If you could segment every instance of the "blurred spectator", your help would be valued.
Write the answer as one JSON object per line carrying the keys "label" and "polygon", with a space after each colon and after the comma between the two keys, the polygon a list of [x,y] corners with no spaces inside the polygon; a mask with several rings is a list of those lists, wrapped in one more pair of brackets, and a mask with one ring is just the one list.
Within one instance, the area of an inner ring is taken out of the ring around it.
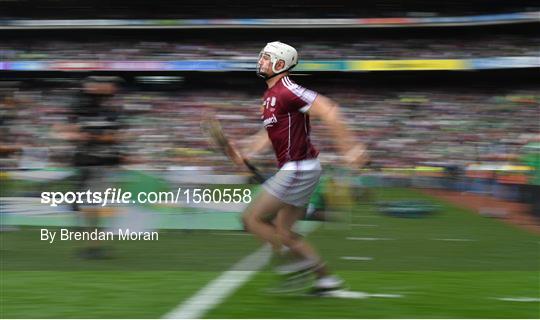
{"label": "blurred spectator", "polygon": [[[506,94],[488,93],[471,93],[429,90],[391,92],[386,90],[361,92],[349,87],[330,93],[343,106],[343,112],[351,127],[361,140],[368,144],[375,165],[385,167],[409,167],[435,162],[443,162],[461,166],[471,163],[483,161],[502,162],[516,160],[522,146],[534,135],[540,133],[537,120],[540,113],[539,98],[535,91],[517,91]],[[203,166],[222,171],[240,170],[231,164],[218,152],[213,152],[208,140],[200,129],[200,122],[204,113],[219,109],[224,128],[227,134],[236,139],[258,131],[261,126],[258,115],[260,102],[259,97],[233,91],[214,90],[210,91],[196,90],[174,93],[163,91],[144,91],[136,89],[116,95],[114,103],[122,107],[129,139],[122,147],[128,158],[145,159],[146,164],[155,167],[180,166]],[[4,102],[1,112],[10,115],[2,124],[1,130],[10,134],[2,137],[14,145],[25,146],[38,145],[49,149],[51,165],[61,164],[74,153],[74,143],[56,135],[52,127],[69,123],[70,107],[77,95],[76,88],[43,88],[39,87],[11,87],[14,97],[22,101],[16,110]],[[313,138],[319,146],[323,146],[322,155],[324,160],[325,148],[332,148],[331,140],[319,130],[320,124],[314,123]],[[4,165],[6,158],[17,157],[13,154],[2,153]],[[321,88],[317,88],[322,92],[329,92]]]}
{"label": "blurred spectator", "polygon": [[[3,60],[39,60],[58,59],[81,60],[162,60],[207,59],[255,60],[261,41],[240,41],[218,42],[194,40],[180,42],[174,41],[141,41],[135,40],[82,42],[78,41],[41,40],[27,41],[5,39],[0,45],[0,54]],[[414,58],[437,59],[457,58],[461,59],[502,56],[538,56],[540,52],[540,37],[513,35],[494,35],[490,36],[446,39],[442,37],[431,38],[385,39],[360,39],[353,41],[341,41],[337,45],[335,41],[310,41],[306,43],[295,43],[302,59],[409,59]]]}

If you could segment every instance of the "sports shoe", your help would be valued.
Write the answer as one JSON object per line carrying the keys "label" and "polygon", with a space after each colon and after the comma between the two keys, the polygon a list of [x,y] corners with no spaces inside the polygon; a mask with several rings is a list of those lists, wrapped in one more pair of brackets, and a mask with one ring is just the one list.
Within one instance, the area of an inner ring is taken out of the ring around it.
{"label": "sports shoe", "polygon": [[330,275],[317,279],[315,282],[313,286],[314,291],[328,291],[342,289],[343,287],[344,281],[340,278],[334,275]]}
{"label": "sports shoe", "polygon": [[318,260],[312,259],[305,259],[300,261],[294,262],[289,264],[276,267],[275,270],[276,273],[282,275],[288,275],[298,273],[302,273],[309,270],[316,268],[320,263]]}

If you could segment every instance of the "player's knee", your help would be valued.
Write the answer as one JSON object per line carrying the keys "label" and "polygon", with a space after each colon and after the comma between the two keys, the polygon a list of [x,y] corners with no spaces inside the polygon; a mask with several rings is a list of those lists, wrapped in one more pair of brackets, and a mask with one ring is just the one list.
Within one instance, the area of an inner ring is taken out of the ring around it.
{"label": "player's knee", "polygon": [[259,221],[258,220],[256,216],[252,212],[248,212],[242,216],[242,222],[245,230],[249,232],[252,232]]}
{"label": "player's knee", "polygon": [[293,245],[298,239],[298,238],[295,233],[290,230],[279,228],[275,231],[277,231],[277,234],[281,240],[284,245],[289,246]]}
{"label": "player's knee", "polygon": [[250,224],[249,219],[250,221],[249,215],[243,215],[241,219],[241,220],[243,227],[244,231],[250,231]]}

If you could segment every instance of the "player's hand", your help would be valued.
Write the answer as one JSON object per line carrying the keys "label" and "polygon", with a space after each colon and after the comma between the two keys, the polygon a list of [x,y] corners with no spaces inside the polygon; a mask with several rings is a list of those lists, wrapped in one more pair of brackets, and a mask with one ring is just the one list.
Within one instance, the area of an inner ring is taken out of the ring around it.
{"label": "player's hand", "polygon": [[369,160],[369,155],[366,148],[362,144],[357,144],[345,152],[344,157],[344,161],[346,166],[352,168],[358,169],[363,167]]}
{"label": "player's hand", "polygon": [[227,148],[226,152],[229,157],[235,164],[240,166],[244,165],[244,158],[239,150],[235,145],[235,144],[231,142]]}

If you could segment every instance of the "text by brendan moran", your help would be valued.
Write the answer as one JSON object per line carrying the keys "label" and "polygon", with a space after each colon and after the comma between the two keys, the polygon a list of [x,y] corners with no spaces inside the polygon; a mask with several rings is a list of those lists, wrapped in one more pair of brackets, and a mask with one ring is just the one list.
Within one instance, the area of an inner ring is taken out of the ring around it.
{"label": "text by brendan moran", "polygon": [[128,229],[117,229],[116,233],[112,231],[102,231],[95,229],[92,231],[72,231],[63,228],[58,231],[51,231],[48,229],[41,229],[41,235],[40,240],[52,243],[56,240],[63,241],[86,241],[91,240],[93,241],[98,240],[102,241],[109,240],[132,241],[155,241],[159,240],[159,233],[154,231],[152,232],[139,232],[131,231]]}

